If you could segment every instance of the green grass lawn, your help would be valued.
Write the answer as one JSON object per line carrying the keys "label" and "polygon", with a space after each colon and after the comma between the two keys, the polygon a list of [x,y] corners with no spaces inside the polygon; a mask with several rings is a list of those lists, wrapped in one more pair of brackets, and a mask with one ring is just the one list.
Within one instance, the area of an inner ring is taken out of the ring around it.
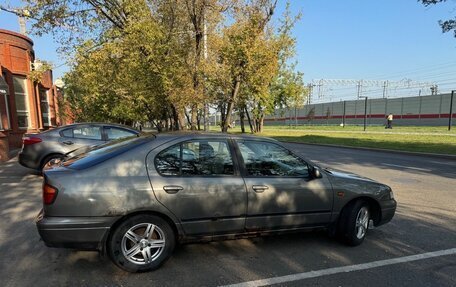
{"label": "green grass lawn", "polygon": [[[404,133],[427,133],[448,134],[452,134],[456,135],[456,126],[449,132],[447,126],[424,126],[420,127],[416,126],[394,126],[393,129],[385,129],[384,126],[367,126],[366,131],[371,132]],[[318,131],[335,131],[339,132],[356,131],[363,131],[363,125],[354,126],[356,125],[351,125],[343,127],[334,125],[330,126],[312,125],[304,125],[294,126],[284,125],[282,126],[265,126],[264,129],[267,130],[295,130]]]}
{"label": "green grass lawn", "polygon": [[[450,132],[444,127],[396,127],[386,130],[382,127],[368,127],[367,132],[363,132],[363,126],[346,126],[345,128],[338,126],[300,126],[296,127],[282,126],[265,126],[263,132],[258,135],[274,138],[281,141],[321,144],[330,144],[357,147],[364,147],[408,151],[456,155],[456,127]],[[240,133],[240,127],[239,126],[229,131],[233,133]]]}

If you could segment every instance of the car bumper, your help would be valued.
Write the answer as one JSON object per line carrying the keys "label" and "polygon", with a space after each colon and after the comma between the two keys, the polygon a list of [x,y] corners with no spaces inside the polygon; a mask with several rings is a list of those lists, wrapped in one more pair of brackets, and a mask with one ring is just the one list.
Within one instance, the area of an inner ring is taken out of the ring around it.
{"label": "car bumper", "polygon": [[377,225],[375,226],[379,226],[389,222],[390,221],[391,221],[394,216],[396,210],[397,204],[397,202],[393,199],[390,200],[382,203],[381,208],[381,218]]}
{"label": "car bumper", "polygon": [[22,151],[21,151],[18,156],[18,160],[21,165],[28,168],[35,169],[39,169],[39,165],[40,165],[38,160],[27,154]]}
{"label": "car bumper", "polygon": [[45,217],[42,210],[35,220],[38,231],[41,238],[47,247],[56,247],[71,248],[83,250],[101,250],[103,247],[111,226],[119,218],[115,217]]}

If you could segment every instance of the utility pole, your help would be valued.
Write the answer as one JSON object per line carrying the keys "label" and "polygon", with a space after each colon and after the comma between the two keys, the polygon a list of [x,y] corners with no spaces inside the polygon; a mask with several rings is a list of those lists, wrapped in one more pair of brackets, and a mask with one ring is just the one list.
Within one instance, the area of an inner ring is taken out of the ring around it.
{"label": "utility pole", "polygon": [[386,81],[388,80],[384,81],[383,90],[383,97],[384,99],[388,96],[387,95],[388,81]]}
{"label": "utility pole", "polygon": [[318,88],[318,99],[321,99],[322,97],[322,91],[323,93],[322,88],[323,84],[323,80],[320,80],[318,86],[317,84]]}
{"label": "utility pole", "polygon": [[360,80],[357,85],[357,98],[360,99],[361,97],[361,96],[362,90],[361,92],[362,86],[362,80]]}
{"label": "utility pole", "polygon": [[311,98],[312,98],[315,85],[313,83],[309,83],[308,85],[309,93],[307,100],[307,104],[311,104]]}
{"label": "utility pole", "polygon": [[27,35],[26,28],[26,18],[32,18],[29,11],[24,9],[16,9],[5,7],[0,5],[0,10],[17,15],[18,17],[19,26],[19,30],[20,34]]}

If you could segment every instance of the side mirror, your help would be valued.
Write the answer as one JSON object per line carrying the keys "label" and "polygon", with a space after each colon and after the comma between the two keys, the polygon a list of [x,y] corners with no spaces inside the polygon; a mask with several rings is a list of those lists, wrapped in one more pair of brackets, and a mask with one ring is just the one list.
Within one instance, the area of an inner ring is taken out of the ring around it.
{"label": "side mirror", "polygon": [[313,177],[316,178],[321,178],[322,176],[320,169],[317,167],[313,167]]}

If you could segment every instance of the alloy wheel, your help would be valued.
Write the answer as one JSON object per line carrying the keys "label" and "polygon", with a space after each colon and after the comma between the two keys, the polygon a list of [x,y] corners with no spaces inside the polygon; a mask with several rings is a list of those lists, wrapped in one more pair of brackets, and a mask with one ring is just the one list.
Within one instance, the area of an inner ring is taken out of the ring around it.
{"label": "alloy wheel", "polygon": [[358,239],[362,239],[365,235],[367,231],[369,222],[369,211],[367,207],[363,205],[358,212],[356,219],[356,223],[355,228],[356,236]]}
{"label": "alloy wheel", "polygon": [[143,265],[151,263],[161,255],[165,247],[166,243],[165,233],[156,225],[149,223],[140,223],[130,228],[124,235],[121,242],[121,250],[126,259],[135,264]]}

